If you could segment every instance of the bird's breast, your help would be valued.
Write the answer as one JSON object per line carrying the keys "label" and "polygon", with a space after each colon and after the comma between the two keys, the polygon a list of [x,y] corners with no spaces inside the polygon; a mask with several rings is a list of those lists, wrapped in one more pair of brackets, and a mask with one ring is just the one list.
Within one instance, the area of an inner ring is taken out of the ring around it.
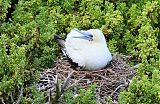
{"label": "bird's breast", "polygon": [[84,53],[82,53],[84,57],[85,63],[85,69],[91,70],[95,70],[100,69],[104,67],[110,62],[112,58],[111,54],[108,49],[107,47],[101,46],[94,46],[90,47],[87,47],[89,48],[82,51]]}

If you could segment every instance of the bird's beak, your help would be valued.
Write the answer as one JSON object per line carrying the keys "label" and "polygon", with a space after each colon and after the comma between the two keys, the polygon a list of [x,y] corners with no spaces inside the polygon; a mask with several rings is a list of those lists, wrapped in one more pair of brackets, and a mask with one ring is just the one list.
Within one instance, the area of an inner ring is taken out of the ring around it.
{"label": "bird's beak", "polygon": [[72,38],[76,38],[85,39],[91,41],[93,40],[93,35],[88,31],[81,31],[75,28],[73,29],[81,34],[83,35],[81,36],[76,36]]}

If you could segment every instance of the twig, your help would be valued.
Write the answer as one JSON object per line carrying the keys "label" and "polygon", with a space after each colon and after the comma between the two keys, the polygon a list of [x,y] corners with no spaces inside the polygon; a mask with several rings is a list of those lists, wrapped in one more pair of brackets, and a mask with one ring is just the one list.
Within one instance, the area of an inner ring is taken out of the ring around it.
{"label": "twig", "polygon": [[16,104],[19,104],[23,95],[23,85],[21,88],[20,94],[18,98],[18,100]]}
{"label": "twig", "polygon": [[57,73],[55,82],[56,88],[56,94],[53,100],[54,104],[57,104],[58,102],[58,100],[60,96],[60,86],[58,80],[58,75]]}
{"label": "twig", "polygon": [[72,75],[74,71],[73,71],[70,73],[69,74],[65,80],[63,86],[61,88],[61,96],[64,92],[64,88],[65,89],[68,83],[68,82]]}
{"label": "twig", "polygon": [[98,74],[96,75],[106,80],[108,80],[105,76],[99,75]]}
{"label": "twig", "polygon": [[13,93],[12,91],[10,96],[11,98],[11,102],[14,103],[13,94]]}
{"label": "twig", "polygon": [[111,96],[121,87],[125,86],[126,84],[121,85],[123,84],[119,85],[111,94]]}
{"label": "twig", "polygon": [[[77,81],[71,85],[64,89],[64,92],[75,86],[78,82],[82,80],[85,76],[84,76]],[[62,94],[58,100],[60,101],[63,95],[63,92]]]}
{"label": "twig", "polygon": [[85,76],[84,76],[78,80],[74,83],[72,85],[68,86],[69,87],[64,90],[66,91],[71,88],[75,86],[76,86],[76,84],[82,80]]}
{"label": "twig", "polygon": [[53,101],[51,91],[49,88],[49,102],[48,100],[49,104],[52,104],[52,99]]}
{"label": "twig", "polygon": [[139,66],[139,64],[137,64],[133,66],[130,68],[137,69]]}
{"label": "twig", "polygon": [[5,104],[4,100],[1,96],[0,99],[2,102],[2,104]]}

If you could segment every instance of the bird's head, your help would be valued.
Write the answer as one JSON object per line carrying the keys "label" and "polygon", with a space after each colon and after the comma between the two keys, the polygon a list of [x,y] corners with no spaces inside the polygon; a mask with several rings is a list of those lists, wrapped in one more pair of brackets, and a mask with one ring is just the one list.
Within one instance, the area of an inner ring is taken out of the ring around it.
{"label": "bird's head", "polygon": [[93,37],[92,38],[94,42],[99,43],[106,43],[106,41],[104,35],[101,30],[97,29],[91,29],[87,31],[92,34]]}
{"label": "bird's head", "polygon": [[101,30],[97,29],[92,29],[85,31],[81,30],[81,31],[75,28],[72,30],[71,31],[67,36],[67,38],[76,39],[80,40],[78,39],[82,40],[81,39],[88,41],[90,41],[96,43],[106,43],[105,38]]}
{"label": "bird's head", "polygon": [[76,39],[81,40],[84,39],[82,40],[92,41],[93,40],[93,36],[90,32],[86,31],[82,31],[81,29],[81,31],[75,28],[71,30],[71,31],[67,36],[68,39]]}

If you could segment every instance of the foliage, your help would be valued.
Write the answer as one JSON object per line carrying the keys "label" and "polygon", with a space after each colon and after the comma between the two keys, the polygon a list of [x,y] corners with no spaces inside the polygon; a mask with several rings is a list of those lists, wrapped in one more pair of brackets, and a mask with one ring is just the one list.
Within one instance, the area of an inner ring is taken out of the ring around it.
{"label": "foliage", "polygon": [[8,12],[7,9],[11,6],[10,3],[11,0],[0,0],[0,11],[1,9],[0,14],[0,24],[4,21],[6,17],[6,13]]}
{"label": "foliage", "polygon": [[[57,46],[52,38],[54,34],[57,34],[63,36],[67,34],[72,28],[84,29],[97,28],[101,28],[107,39],[108,45],[112,53],[117,52],[133,56],[135,60],[133,60],[134,64],[140,63],[137,72],[137,76],[133,80],[127,92],[122,92],[119,100],[121,104],[130,103],[156,103],[159,101],[160,91],[158,86],[160,85],[158,74],[160,73],[160,32],[159,28],[160,24],[160,0],[107,0],[59,0],[0,0],[0,74],[0,98],[3,98],[4,102],[8,102],[10,103],[17,102],[21,92],[21,88],[23,88],[23,95],[21,99],[21,103],[29,103],[33,102],[37,103],[43,100],[43,94],[39,92],[33,87],[38,77],[39,72],[43,68],[52,67],[55,59],[59,51],[58,52]],[[89,93],[84,93],[85,89],[80,91],[80,96],[75,99],[71,98],[74,101],[67,101],[73,103],[75,102],[83,104],[86,99],[91,102],[93,97],[91,91],[86,90]],[[9,18],[7,13],[10,13],[10,9],[14,9]],[[92,95],[85,99],[85,94]]]}
{"label": "foliage", "polygon": [[[4,101],[4,103],[13,103],[18,102],[18,98],[22,98],[20,96],[21,90],[20,90],[23,86],[23,94],[22,101],[23,103],[30,102],[38,102],[41,101],[36,99],[43,99],[43,97],[41,93],[33,93],[37,90],[33,88],[32,87],[39,76],[39,72],[40,68],[43,68],[48,67],[52,65],[55,58],[54,46],[52,39],[52,35],[55,31],[53,22],[51,22],[52,18],[53,17],[49,17],[49,12],[45,11],[46,7],[42,2],[38,1],[25,1],[21,0],[23,1],[19,1],[14,12],[8,22],[4,22],[6,14],[4,14],[1,16],[3,22],[2,26],[0,28],[1,32],[0,43],[0,95]],[[3,4],[7,4],[3,7],[4,13],[5,13],[7,8],[6,6],[11,2],[3,1]],[[34,95],[29,95],[32,93]]]}
{"label": "foliage", "polygon": [[65,93],[64,97],[65,101],[62,102],[64,103],[65,102],[67,104],[87,104],[85,103],[90,104],[97,104],[97,102],[95,98],[96,85],[94,84],[90,86],[89,87],[89,88],[85,90],[86,89],[80,89],[78,93],[79,94],[75,96],[73,92],[74,91],[69,91]]}
{"label": "foliage", "polygon": [[137,103],[150,104],[155,103],[153,104],[158,104],[160,101],[159,92],[160,94],[160,89],[159,85],[160,85],[159,79],[160,65],[160,52],[158,48],[159,38],[158,40],[159,33],[159,29],[156,24],[159,24],[158,19],[158,10],[160,9],[159,4],[159,2],[154,1],[152,2],[148,1],[144,3],[141,3],[145,1],[142,1],[131,6],[129,10],[130,18],[127,22],[131,25],[131,29],[130,33],[133,33],[132,38],[135,34],[136,35],[134,39],[134,49],[134,50],[130,52],[134,54],[132,55],[137,55],[137,59],[138,59],[140,63],[137,71],[138,75],[134,78],[133,79],[132,83],[131,83],[127,92],[122,92],[119,99],[120,103],[121,104],[127,104],[125,103],[133,104]]}
{"label": "foliage", "polygon": [[[14,42],[13,44],[13,40],[11,39],[6,38],[5,35],[2,35],[0,39],[0,78],[1,82],[0,83],[0,96],[2,96],[4,101],[6,101],[3,103],[11,103],[16,102],[17,99],[14,98],[20,98],[20,93],[23,92],[19,90],[24,87],[28,87],[29,89],[30,85],[28,84],[25,83],[32,83],[35,81],[32,79],[37,79],[37,75],[36,77],[37,71],[33,68],[29,68],[29,66],[27,64],[27,60],[25,54],[25,45],[20,47],[21,46],[17,46]],[[28,97],[24,95],[28,93],[33,93],[34,90],[24,89],[23,94],[24,94],[23,98],[28,98]],[[35,98],[35,101],[39,95],[40,97],[40,93],[36,95],[31,96]],[[30,101],[31,102],[34,100]],[[42,96],[41,97],[42,99]]]}
{"label": "foliage", "polygon": [[159,77],[160,75],[159,70],[154,70],[152,76],[152,78],[148,78],[148,76],[147,75],[143,75],[140,79],[141,79],[142,80],[138,80],[139,78],[135,77],[132,81],[133,81],[130,86],[128,92],[122,92],[120,98],[120,104],[136,104],[134,103],[139,104],[141,103],[146,104],[159,104],[160,100],[160,77]]}

